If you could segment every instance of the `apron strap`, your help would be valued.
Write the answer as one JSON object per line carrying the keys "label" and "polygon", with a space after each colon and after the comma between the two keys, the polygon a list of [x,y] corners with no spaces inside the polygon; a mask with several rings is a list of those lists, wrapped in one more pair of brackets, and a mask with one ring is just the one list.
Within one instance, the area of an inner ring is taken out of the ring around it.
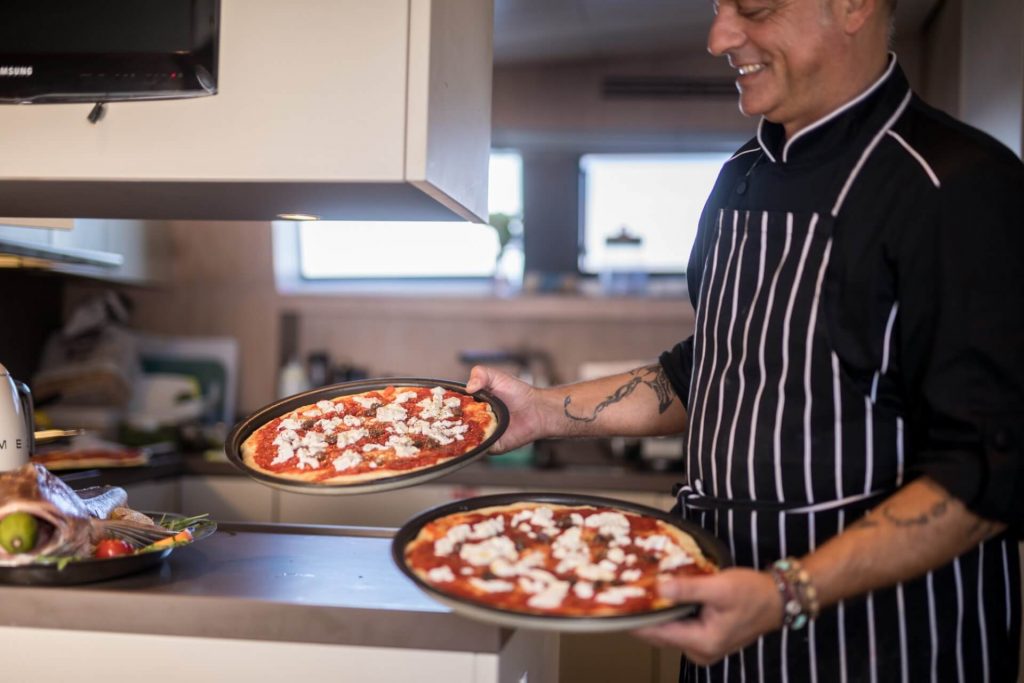
{"label": "apron strap", "polygon": [[878,490],[867,493],[855,494],[841,498],[807,504],[784,502],[717,498],[704,494],[702,480],[697,479],[691,484],[677,484],[675,490],[679,505],[687,509],[707,511],[714,510],[732,510],[778,512],[790,514],[810,514],[837,509],[844,509],[854,506],[867,507],[893,493],[888,490]]}

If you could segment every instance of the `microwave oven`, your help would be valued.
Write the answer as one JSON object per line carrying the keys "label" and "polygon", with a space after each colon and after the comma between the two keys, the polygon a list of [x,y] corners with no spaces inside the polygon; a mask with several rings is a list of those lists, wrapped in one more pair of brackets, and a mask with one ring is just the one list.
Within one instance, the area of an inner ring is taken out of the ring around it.
{"label": "microwave oven", "polygon": [[7,0],[0,23],[0,103],[107,102],[125,100],[182,98],[214,95],[217,91],[217,66],[221,0]]}

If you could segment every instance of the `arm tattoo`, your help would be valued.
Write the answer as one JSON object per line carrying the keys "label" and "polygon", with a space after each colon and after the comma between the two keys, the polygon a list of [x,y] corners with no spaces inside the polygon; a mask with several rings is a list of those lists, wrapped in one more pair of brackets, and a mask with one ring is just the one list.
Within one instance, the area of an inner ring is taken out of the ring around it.
{"label": "arm tattoo", "polygon": [[575,415],[571,413],[569,407],[572,401],[572,396],[566,396],[563,403],[565,416],[572,420],[583,422],[593,422],[605,408],[621,401],[634,392],[639,386],[644,385],[652,389],[657,396],[659,414],[664,414],[672,404],[674,400],[674,392],[663,369],[660,365],[652,365],[630,371],[631,378],[598,404],[590,415]]}
{"label": "arm tattoo", "polygon": [[923,526],[942,516],[947,512],[951,498],[947,494],[947,497],[934,503],[929,511],[920,514],[915,516],[905,517],[901,517],[894,513],[888,505],[882,508],[882,514],[889,522],[898,527],[906,527]]}
{"label": "arm tattoo", "polygon": [[[890,505],[884,505],[880,508],[868,512],[865,516],[848,526],[846,530],[868,529],[878,527],[883,520],[898,528],[911,528],[924,526],[944,516],[949,510],[954,497],[938,487],[931,487],[935,490],[941,490],[944,497],[932,504],[929,510],[916,515],[904,516],[899,515],[893,511]],[[999,533],[1003,529],[1000,524],[984,518],[979,517],[967,532],[969,538],[980,541],[985,540]]]}

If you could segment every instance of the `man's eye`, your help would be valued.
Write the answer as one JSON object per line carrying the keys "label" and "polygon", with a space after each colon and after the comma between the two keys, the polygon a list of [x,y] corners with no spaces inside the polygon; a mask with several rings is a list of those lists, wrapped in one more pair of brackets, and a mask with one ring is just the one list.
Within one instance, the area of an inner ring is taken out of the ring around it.
{"label": "man's eye", "polygon": [[749,7],[739,6],[737,9],[737,13],[745,19],[756,20],[762,19],[768,16],[771,12],[771,8],[762,6],[760,7]]}
{"label": "man's eye", "polygon": [[767,9],[757,9],[753,10],[743,10],[739,12],[740,16],[746,19],[755,20],[759,20],[765,18],[771,11]]}

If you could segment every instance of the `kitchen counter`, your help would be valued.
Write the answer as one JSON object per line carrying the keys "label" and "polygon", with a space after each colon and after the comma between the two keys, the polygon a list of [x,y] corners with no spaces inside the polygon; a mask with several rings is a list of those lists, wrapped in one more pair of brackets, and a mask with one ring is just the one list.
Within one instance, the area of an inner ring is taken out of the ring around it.
{"label": "kitchen counter", "polygon": [[[344,670],[331,672],[331,680],[377,680],[373,671],[359,668],[360,657],[387,657],[390,668],[407,666],[411,680],[439,680],[431,675],[432,662],[467,659],[466,676],[452,679],[468,681],[518,681],[527,670],[540,681],[557,666],[557,643],[554,635],[521,632],[462,619],[424,594],[395,567],[389,555],[392,530],[329,526],[226,523],[211,536],[172,553],[159,568],[100,583],[55,588],[0,586],[0,634],[9,653],[15,644],[58,652],[63,641],[77,649],[87,637],[92,658],[98,648],[117,652],[124,637],[152,637],[170,644],[188,644],[190,653],[203,652],[216,660],[219,651],[259,642],[259,653],[286,644],[314,650],[319,658],[335,651],[348,662]],[[6,658],[5,676],[17,680],[39,680],[38,657]],[[250,669],[260,658],[252,654],[234,665]],[[255,669],[256,680],[266,680],[267,670]]]}
{"label": "kitchen counter", "polygon": [[[630,462],[612,457],[597,440],[579,440],[544,445],[547,455],[539,458],[546,466],[527,464],[494,464],[485,457],[438,479],[439,483],[469,487],[494,486],[537,489],[562,490],[566,488],[613,492],[618,491],[642,491],[670,495],[674,484],[682,479],[682,472],[663,472],[640,469]],[[62,478],[75,488],[104,484],[125,485],[166,477],[185,475],[212,476],[246,476],[228,460],[208,460],[199,455],[167,454],[153,457],[149,465],[142,467],[85,470],[60,474]]]}
{"label": "kitchen counter", "polygon": [[592,442],[564,442],[571,447],[560,453],[539,452],[535,461],[549,466],[543,468],[531,463],[513,463],[501,458],[483,458],[439,478],[410,487],[362,495],[313,495],[278,490],[253,479],[226,460],[208,460],[199,455],[167,454],[153,457],[148,466],[65,472],[60,476],[75,489],[107,484],[122,486],[127,490],[131,507],[191,514],[206,513],[218,521],[337,525],[394,528],[424,510],[454,500],[492,494],[545,491],[613,498],[668,511],[673,506],[672,487],[681,477],[681,473],[637,470],[633,461],[615,457]]}

